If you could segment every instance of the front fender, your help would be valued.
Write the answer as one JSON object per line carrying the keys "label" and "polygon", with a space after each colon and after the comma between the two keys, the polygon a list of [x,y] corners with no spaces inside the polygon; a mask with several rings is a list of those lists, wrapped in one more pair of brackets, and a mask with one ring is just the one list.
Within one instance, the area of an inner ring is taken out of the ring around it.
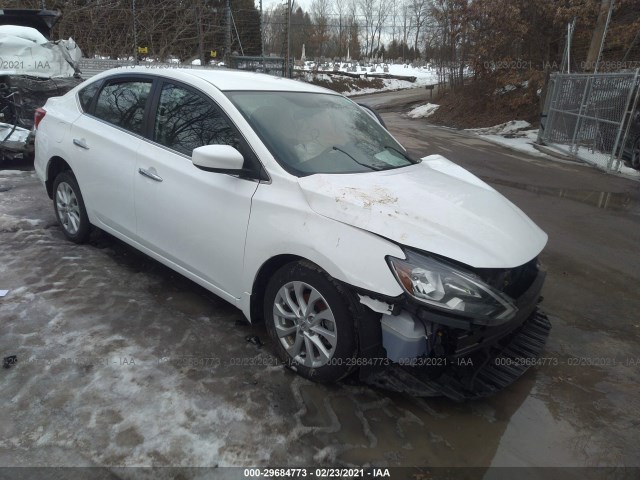
{"label": "front fender", "polygon": [[256,277],[261,267],[270,259],[279,255],[293,255],[304,258],[318,265],[334,278],[355,287],[392,297],[399,296],[403,292],[384,258],[389,255],[404,259],[404,253],[399,246],[377,235],[322,216],[312,211],[301,195],[285,205],[273,200],[276,187],[272,184],[259,187],[253,199],[246,243],[243,279],[244,293],[239,306],[249,319],[249,300]]}

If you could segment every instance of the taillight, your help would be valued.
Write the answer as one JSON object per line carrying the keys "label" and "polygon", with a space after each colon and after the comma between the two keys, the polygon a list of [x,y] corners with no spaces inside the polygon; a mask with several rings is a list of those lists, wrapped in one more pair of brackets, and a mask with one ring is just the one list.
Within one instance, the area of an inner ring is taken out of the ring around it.
{"label": "taillight", "polygon": [[34,117],[34,129],[37,129],[39,124],[45,116],[47,111],[43,108],[38,108],[35,110]]}

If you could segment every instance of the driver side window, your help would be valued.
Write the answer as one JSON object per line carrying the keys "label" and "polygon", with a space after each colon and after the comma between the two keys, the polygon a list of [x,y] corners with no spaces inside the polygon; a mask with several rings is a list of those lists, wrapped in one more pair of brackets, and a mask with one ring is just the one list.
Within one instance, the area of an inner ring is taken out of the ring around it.
{"label": "driver side window", "polygon": [[193,149],[201,146],[215,144],[229,145],[240,150],[240,141],[234,129],[211,100],[196,92],[170,83],[165,83],[162,88],[154,125],[153,140],[158,143],[183,154],[191,156]]}

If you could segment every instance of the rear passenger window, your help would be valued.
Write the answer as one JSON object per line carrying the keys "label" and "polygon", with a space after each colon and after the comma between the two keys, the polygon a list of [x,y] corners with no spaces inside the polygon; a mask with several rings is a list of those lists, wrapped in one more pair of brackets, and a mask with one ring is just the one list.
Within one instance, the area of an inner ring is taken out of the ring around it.
{"label": "rear passenger window", "polygon": [[162,89],[154,129],[153,141],[184,154],[190,156],[195,148],[206,145],[217,144],[230,145],[238,149],[240,148],[240,141],[234,129],[213,102],[204,96],[179,86],[166,83]]}
{"label": "rear passenger window", "polygon": [[78,95],[82,110],[86,112],[88,110],[92,100],[97,92],[100,83],[99,81],[91,84],[79,91]]}
{"label": "rear passenger window", "polygon": [[141,134],[143,126],[143,118],[146,104],[152,85],[152,81],[147,81],[135,80],[108,84],[102,89],[97,100],[94,115],[97,117],[110,123],[135,133]]}

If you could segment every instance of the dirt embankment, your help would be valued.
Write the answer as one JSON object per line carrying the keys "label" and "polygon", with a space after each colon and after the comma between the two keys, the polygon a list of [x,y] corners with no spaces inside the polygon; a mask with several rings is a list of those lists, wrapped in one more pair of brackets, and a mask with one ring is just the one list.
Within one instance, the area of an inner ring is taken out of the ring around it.
{"label": "dirt embankment", "polygon": [[501,85],[497,81],[485,80],[478,80],[467,83],[463,89],[448,90],[432,103],[440,104],[440,108],[428,118],[429,123],[457,128],[477,128],[494,126],[514,119],[527,121],[536,127],[539,123],[540,111],[540,96],[542,92],[542,83],[532,79],[512,84]]}

